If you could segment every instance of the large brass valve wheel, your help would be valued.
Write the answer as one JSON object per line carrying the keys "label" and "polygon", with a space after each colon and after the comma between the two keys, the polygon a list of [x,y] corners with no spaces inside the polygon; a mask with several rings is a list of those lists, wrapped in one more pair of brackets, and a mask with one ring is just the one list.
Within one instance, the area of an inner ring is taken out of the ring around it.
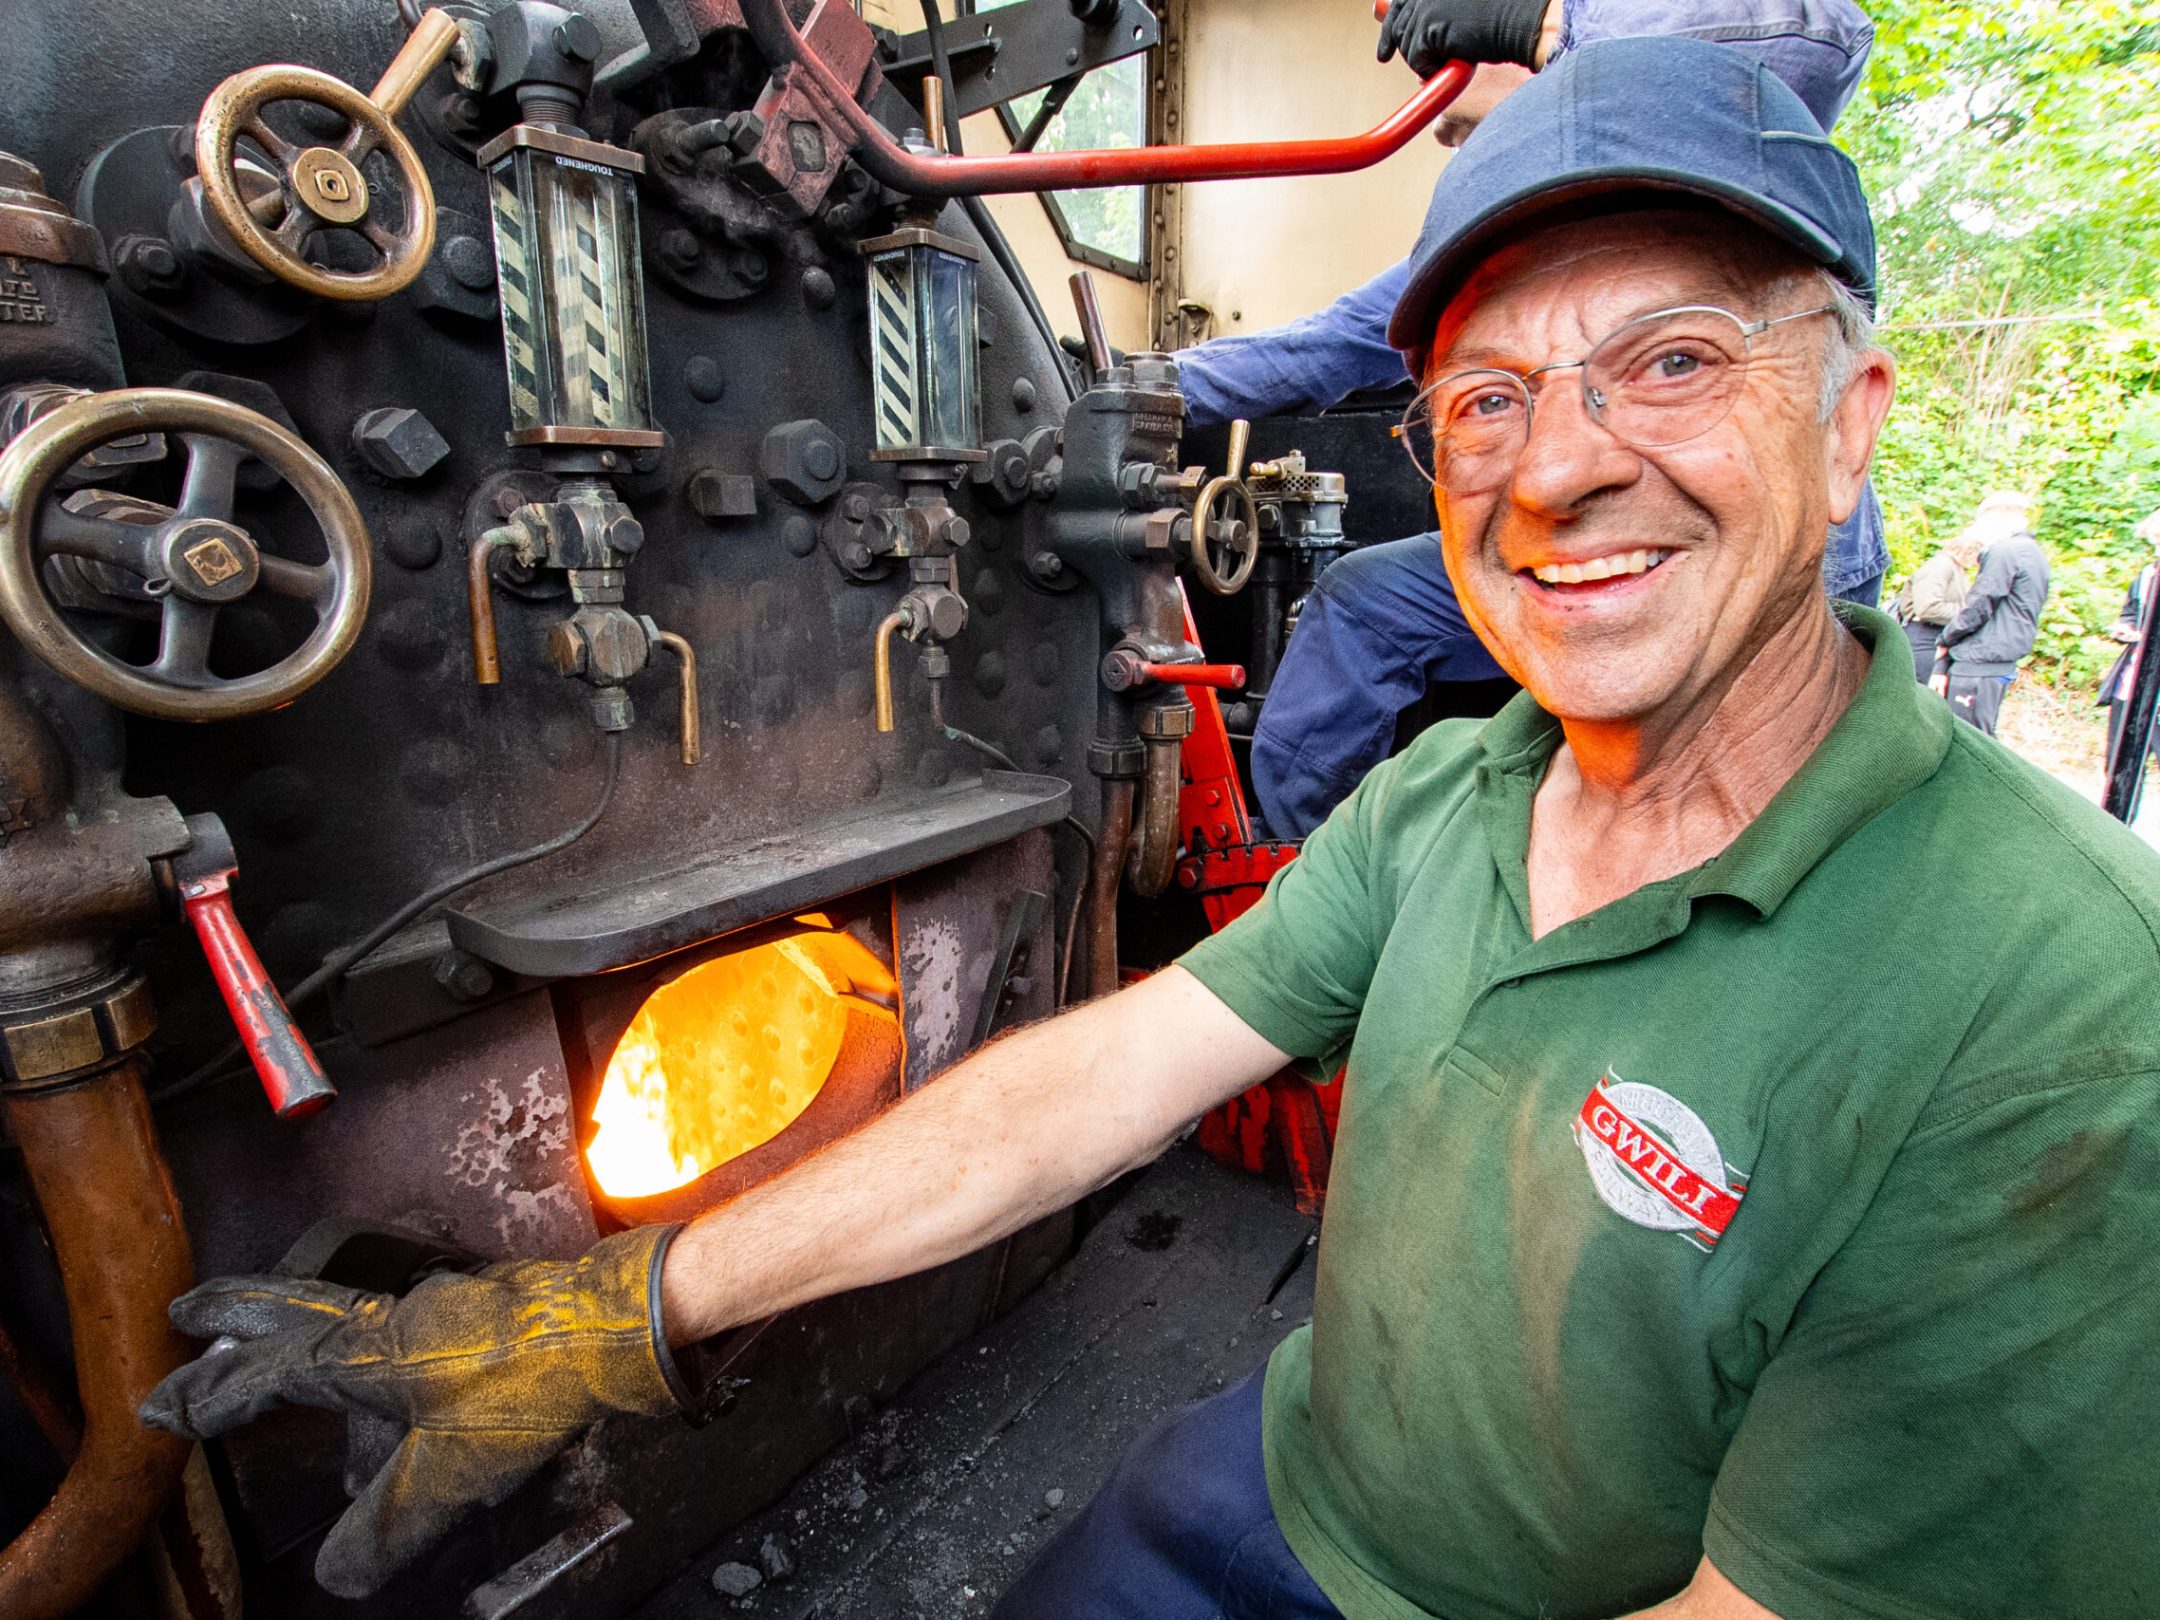
{"label": "large brass valve wheel", "polygon": [[[307,445],[273,421],[220,398],[181,390],[140,388],[85,395],[36,420],[0,452],[0,619],[25,647],[67,678],[126,710],[169,721],[214,721],[254,714],[290,703],[336,666],[358,638],[370,592],[370,550],[362,518],[340,479]],[[149,664],[130,665],[89,640],[65,619],[44,578],[47,561],[74,558],[131,580],[158,617],[158,651]],[[93,447],[126,435],[161,432],[178,438],[188,457],[177,504],[170,508],[130,500],[126,518],[99,513],[97,503],[64,496],[62,477]],[[231,679],[212,673],[208,659],[219,610],[258,591],[306,603],[316,622],[298,649],[263,670]],[[262,460],[301,496],[321,529],[327,560],[310,564],[267,553],[234,519],[235,477],[250,454]]]}
{"label": "large brass valve wheel", "polygon": [[1257,562],[1260,526],[1256,505],[1248,487],[1235,475],[1212,478],[1199,493],[1190,522],[1190,558],[1195,575],[1212,594],[1234,595],[1249,581]]}
{"label": "large brass valve wheel", "polygon": [[1189,538],[1190,560],[1196,577],[1213,594],[1229,596],[1244,588],[1257,564],[1260,526],[1256,504],[1244,477],[1250,437],[1250,422],[1238,418],[1229,425],[1226,472],[1205,482],[1196,500],[1190,517]]}
{"label": "large brass valve wheel", "polygon": [[[263,268],[288,284],[319,296],[346,301],[374,301],[400,291],[419,275],[433,250],[436,204],[418,153],[393,122],[424,78],[459,43],[458,25],[440,10],[430,10],[370,96],[325,72],[301,66],[272,64],[235,73],[212,90],[198,118],[194,151],[206,206],[234,241]],[[264,111],[278,102],[307,102],[342,116],[347,132],[333,145],[304,145],[273,128]],[[361,271],[329,270],[302,257],[310,237],[330,228],[353,231],[374,249],[380,261]],[[278,197],[261,197],[251,206],[243,194],[236,166],[244,157],[243,136],[267,159],[281,181]],[[398,170],[401,208],[395,221],[361,169],[366,159],[379,150]]]}

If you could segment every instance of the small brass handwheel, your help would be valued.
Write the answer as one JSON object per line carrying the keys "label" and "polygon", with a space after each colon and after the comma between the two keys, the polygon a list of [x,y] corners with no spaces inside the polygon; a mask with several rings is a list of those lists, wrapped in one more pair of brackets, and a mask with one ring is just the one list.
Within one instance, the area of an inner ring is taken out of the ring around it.
{"label": "small brass handwheel", "polygon": [[[427,74],[459,45],[459,26],[443,12],[430,9],[370,96],[327,73],[301,66],[272,64],[235,73],[212,90],[196,122],[195,155],[206,204],[233,240],[264,269],[287,283],[319,296],[348,301],[375,301],[403,289],[419,275],[434,248],[435,208],[430,182],[415,150],[393,121]],[[288,101],[307,102],[337,112],[348,128],[336,145],[303,145],[274,130],[263,115],[268,105]],[[374,248],[381,261],[364,271],[331,270],[312,263],[301,252],[317,231],[342,228],[355,232]],[[266,198],[249,207],[235,173],[243,136],[258,149],[280,176],[283,216],[262,217],[273,205]],[[362,172],[362,163],[377,150],[387,154],[399,172],[402,215],[393,223]]]}
{"label": "small brass handwheel", "polygon": [[[1210,480],[1202,489],[1190,519],[1189,546],[1194,572],[1211,594],[1233,595],[1247,584],[1256,565],[1260,524],[1254,499],[1241,478],[1222,476]],[[1222,508],[1241,508],[1239,515],[1230,516]]]}
{"label": "small brass handwheel", "polygon": [[[181,390],[141,388],[85,395],[38,419],[0,451],[0,619],[23,645],[65,677],[122,708],[163,720],[212,721],[259,713],[292,702],[334,668],[357,641],[371,589],[369,541],[360,513],[340,479],[307,445],[275,422],[224,399]],[[62,495],[61,478],[88,450],[119,437],[152,432],[178,437],[188,457],[178,501],[171,509],[135,502],[131,518],[104,515]],[[158,652],[148,665],[125,663],[72,627],[46,588],[43,565],[54,556],[75,558],[137,581],[141,600],[154,606],[159,626]],[[230,679],[212,672],[208,652],[220,608],[258,591],[305,602],[314,613],[315,625],[297,649],[265,670]],[[252,455],[266,463],[300,495],[323,533],[327,560],[311,564],[268,553],[234,518],[235,482],[241,463]]]}

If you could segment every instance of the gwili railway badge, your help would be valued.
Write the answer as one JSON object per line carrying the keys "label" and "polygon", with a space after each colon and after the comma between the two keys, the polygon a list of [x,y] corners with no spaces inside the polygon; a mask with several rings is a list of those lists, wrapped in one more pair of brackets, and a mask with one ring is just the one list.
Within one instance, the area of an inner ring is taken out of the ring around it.
{"label": "gwili railway badge", "polygon": [[1698,1115],[1672,1095],[1652,1086],[1624,1081],[1609,1068],[1582,1104],[1572,1129],[1599,1197],[1616,1213],[1642,1227],[1675,1232],[1705,1251],[1714,1247],[1740,1206],[1748,1178],[1728,1168],[1712,1133]]}

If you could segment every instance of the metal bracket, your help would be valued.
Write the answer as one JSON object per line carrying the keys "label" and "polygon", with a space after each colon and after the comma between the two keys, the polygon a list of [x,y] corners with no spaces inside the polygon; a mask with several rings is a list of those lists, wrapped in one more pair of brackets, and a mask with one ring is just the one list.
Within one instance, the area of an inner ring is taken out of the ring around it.
{"label": "metal bracket", "polygon": [[[983,13],[954,19],[945,26],[955,110],[963,117],[985,111],[1057,82],[1144,52],[1157,44],[1160,28],[1154,13],[1140,0],[1112,0],[1108,16],[1092,24],[1074,15],[1071,0],[1024,0]],[[927,30],[903,37],[884,59],[886,75],[920,100],[919,81],[933,70]]]}

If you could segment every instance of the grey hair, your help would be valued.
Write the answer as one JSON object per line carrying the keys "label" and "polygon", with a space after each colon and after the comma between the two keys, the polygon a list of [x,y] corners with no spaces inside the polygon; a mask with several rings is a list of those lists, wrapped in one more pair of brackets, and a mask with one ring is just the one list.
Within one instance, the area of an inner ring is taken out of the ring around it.
{"label": "grey hair", "polygon": [[1818,403],[1819,421],[1828,421],[1866,356],[1879,351],[1873,316],[1856,292],[1847,284],[1827,272],[1818,272],[1819,282],[1832,309],[1833,331],[1825,347]]}

